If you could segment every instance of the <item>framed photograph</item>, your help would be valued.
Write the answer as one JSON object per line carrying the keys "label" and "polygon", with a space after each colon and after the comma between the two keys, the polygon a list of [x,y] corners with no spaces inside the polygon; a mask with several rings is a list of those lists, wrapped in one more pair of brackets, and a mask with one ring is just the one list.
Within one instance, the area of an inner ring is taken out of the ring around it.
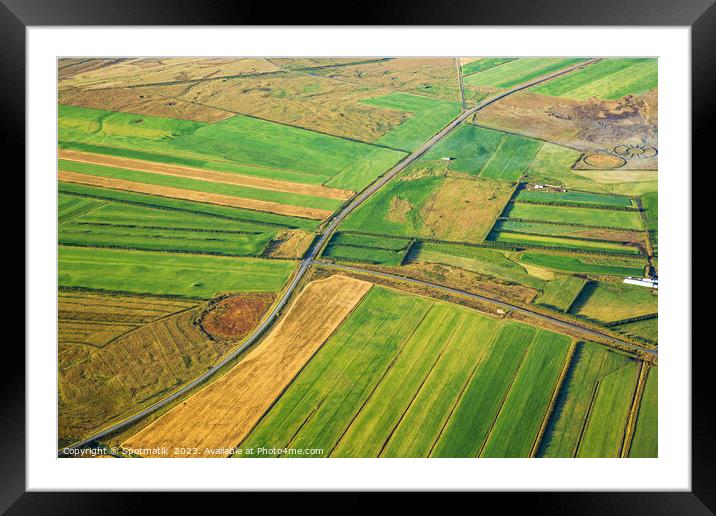
{"label": "framed photograph", "polygon": [[318,25],[302,11],[284,27],[261,5],[244,17],[228,5],[178,4],[168,17],[160,2],[2,2],[3,28],[6,148],[26,151],[26,349],[13,348],[3,390],[7,423],[2,506],[9,514],[115,512],[132,510],[120,491],[528,491],[548,512],[710,514],[714,505],[708,374],[711,350],[691,345],[692,168],[702,164],[713,106],[716,10],[709,1],[690,0],[677,7],[635,1],[616,10],[592,3],[576,2],[561,12],[517,1],[494,6],[423,6],[403,15],[385,6],[360,25]]}

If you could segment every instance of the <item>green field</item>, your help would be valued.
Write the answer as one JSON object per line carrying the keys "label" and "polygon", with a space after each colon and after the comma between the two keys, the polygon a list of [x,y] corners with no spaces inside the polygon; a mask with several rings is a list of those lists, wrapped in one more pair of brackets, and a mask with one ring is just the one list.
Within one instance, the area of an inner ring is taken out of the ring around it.
{"label": "green field", "polygon": [[609,283],[592,281],[584,287],[580,295],[575,301],[570,309],[570,313],[603,323],[609,323],[635,317],[658,313],[658,296],[652,293],[651,289],[645,287],[620,283]]}
{"label": "green field", "polygon": [[273,233],[242,233],[215,230],[211,231],[176,228],[153,228],[70,222],[59,227],[58,244],[63,245],[148,250],[182,253],[217,254],[231,256],[259,256],[271,240]]}
{"label": "green field", "polygon": [[539,296],[535,299],[534,303],[538,305],[549,307],[559,311],[567,311],[581,291],[586,283],[586,279],[575,276],[565,276],[546,283]]}
{"label": "green field", "polygon": [[413,260],[444,264],[460,268],[477,273],[525,285],[539,290],[545,285],[545,281],[528,274],[524,267],[506,257],[503,251],[451,244],[444,244],[425,242],[416,243]]}
{"label": "green field", "polygon": [[110,202],[90,212],[77,217],[76,222],[100,225],[111,225],[153,228],[182,229],[193,229],[198,230],[255,233],[276,232],[284,227],[273,224],[224,218],[187,211],[156,208],[118,202]]}
{"label": "green field", "polygon": [[[371,156],[372,162],[380,167],[398,161],[405,154],[398,151],[241,115],[210,124],[59,105],[59,145],[66,147],[79,144],[96,146],[98,148],[113,147],[128,151],[167,155],[188,160],[217,162],[229,161],[229,169],[239,164],[261,166],[276,169],[294,171],[292,179],[302,182],[305,175],[318,175],[323,179],[335,176],[365,157]],[[376,177],[385,172],[386,168],[375,168],[371,172],[363,171],[356,186],[351,187],[350,177],[343,175],[342,182],[346,188],[355,189],[365,184],[366,176]],[[315,184],[317,180],[309,179],[304,182]]]}
{"label": "green field", "polygon": [[535,190],[521,189],[515,200],[537,203],[554,203],[577,204],[622,207],[630,207],[634,206],[633,200],[625,196],[608,195],[577,191],[557,192]]}
{"label": "green field", "polygon": [[86,213],[99,208],[107,203],[95,199],[72,196],[60,193],[58,196],[58,224],[62,224],[68,221]]}
{"label": "green field", "polygon": [[637,416],[636,426],[633,437],[630,450],[629,457],[658,457],[658,370],[655,366],[650,368],[648,374]]}
{"label": "green field", "polygon": [[574,207],[530,204],[515,202],[508,206],[503,215],[509,218],[538,221],[560,222],[560,223],[612,228],[631,229],[637,230],[642,229],[642,222],[639,212],[633,211],[621,211],[583,207]]}
{"label": "green field", "polygon": [[559,96],[576,99],[586,99],[594,97],[604,99],[617,100],[627,95],[639,95],[657,87],[658,83],[658,61],[654,58],[614,58],[604,60],[534,87],[529,91],[546,95]]}
{"label": "green field", "polygon": [[657,191],[643,195],[640,199],[644,210],[643,215],[646,227],[648,231],[652,246],[654,255],[658,255],[658,196]]}
{"label": "green field", "polygon": [[654,344],[658,343],[658,318],[656,317],[612,326],[612,328],[620,333],[640,339],[642,339]]}
{"label": "green field", "polygon": [[540,141],[516,135],[464,123],[451,133],[425,155],[424,160],[437,160],[447,157],[453,158],[449,163],[450,170],[457,171],[488,178],[507,180],[517,180],[527,168],[542,144]]}
{"label": "green field", "polygon": [[59,170],[136,182],[145,184],[163,186],[187,190],[265,201],[297,206],[330,210],[334,210],[343,204],[340,200],[315,197],[301,194],[297,194],[202,180],[126,169],[64,160],[59,160]]}
{"label": "green field", "polygon": [[645,264],[635,261],[622,260],[618,258],[597,258],[533,251],[529,251],[521,254],[518,260],[526,264],[549,268],[563,272],[600,275],[627,276],[638,276],[643,274]]}
{"label": "green field", "polygon": [[339,261],[360,262],[383,265],[394,266],[400,265],[404,258],[405,254],[405,250],[394,250],[371,247],[348,245],[341,245],[340,243],[331,241],[326,247],[323,253],[323,256],[339,260]]}
{"label": "green field", "polygon": [[362,103],[381,108],[413,113],[411,117],[378,139],[375,144],[406,151],[412,151],[446,126],[460,114],[460,106],[459,102],[454,102],[404,93],[391,93],[384,96],[371,98],[363,101]]}
{"label": "green field", "polygon": [[549,457],[618,457],[621,449],[624,433],[639,370],[639,362],[620,353],[611,351],[597,344],[586,342],[578,345],[539,450],[538,456]]}
{"label": "green field", "polygon": [[585,60],[577,58],[520,58],[485,71],[471,75],[464,79],[465,84],[473,86],[503,88],[510,88],[548,74],[553,73],[561,69]]}
{"label": "green field", "polygon": [[189,255],[135,251],[58,246],[59,266],[58,281],[59,287],[69,287],[160,295],[172,295],[207,299],[219,292],[274,292],[279,291],[295,267],[293,262],[277,260],[263,260],[254,258]]}
{"label": "green field", "polygon": [[[475,444],[473,424],[477,415],[487,437],[494,421],[509,444],[505,445],[496,429],[487,441],[490,453],[508,456],[528,456],[541,425],[570,345],[568,337],[517,323],[502,321],[465,308],[374,286],[343,324],[324,345],[242,443],[241,448],[321,448],[325,457],[418,457],[450,455],[456,447]],[[480,450],[479,444],[474,452],[458,451],[458,456],[476,456]],[[506,400],[496,394],[500,388],[505,392]],[[486,409],[479,412],[473,410],[476,403]]]}
{"label": "green field", "polygon": [[[509,219],[499,219],[491,229],[495,232],[508,232],[547,236],[566,237],[577,239],[594,240],[635,246],[636,243],[644,243],[640,233],[636,233],[629,230],[629,234],[625,234],[625,230],[617,229],[598,229],[582,226],[559,224],[554,224],[547,222],[528,221]],[[627,253],[639,253],[637,248],[629,250],[625,249],[620,251]]]}
{"label": "green field", "polygon": [[585,251],[612,253],[630,255],[639,255],[640,253],[637,248],[616,243],[602,241],[544,235],[540,235],[521,233],[515,233],[507,231],[498,231],[490,234],[489,240],[514,245],[520,247],[540,246],[563,249],[571,249]]}
{"label": "green field", "polygon": [[329,180],[331,176],[260,166],[256,166],[220,160],[200,159],[184,157],[174,154],[165,154],[161,152],[149,152],[145,150],[124,148],[67,141],[62,141],[58,143],[60,149],[77,151],[110,156],[179,166],[183,166],[207,170],[239,174],[271,179],[316,185],[320,185]]}
{"label": "green field", "polygon": [[536,444],[536,437],[542,425],[567,358],[571,342],[569,337],[542,330],[536,334],[505,399],[480,457],[521,457],[528,456]]}
{"label": "green field", "polygon": [[318,226],[321,221],[230,207],[170,198],[83,185],[60,182],[57,189],[62,193],[77,196],[108,201],[113,201],[114,206],[120,205],[141,208],[150,208],[157,212],[164,212],[168,218],[195,215],[207,216],[218,221],[224,220],[237,221],[264,226],[273,226],[278,229],[302,229],[313,232]]}
{"label": "green field", "polygon": [[464,77],[475,73],[484,71],[515,60],[515,58],[481,58],[463,65],[462,66],[462,72]]}

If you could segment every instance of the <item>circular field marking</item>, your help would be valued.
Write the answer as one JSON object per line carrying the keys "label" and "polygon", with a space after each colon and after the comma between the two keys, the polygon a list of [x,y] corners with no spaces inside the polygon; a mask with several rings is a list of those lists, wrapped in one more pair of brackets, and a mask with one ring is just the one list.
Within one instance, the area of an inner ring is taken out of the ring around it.
{"label": "circular field marking", "polygon": [[657,152],[655,147],[643,145],[622,144],[615,147],[613,151],[615,154],[626,159],[643,158],[650,158],[656,156]]}
{"label": "circular field marking", "polygon": [[626,160],[622,157],[609,154],[592,154],[584,157],[583,162],[592,168],[603,169],[613,169],[621,167],[626,164]]}

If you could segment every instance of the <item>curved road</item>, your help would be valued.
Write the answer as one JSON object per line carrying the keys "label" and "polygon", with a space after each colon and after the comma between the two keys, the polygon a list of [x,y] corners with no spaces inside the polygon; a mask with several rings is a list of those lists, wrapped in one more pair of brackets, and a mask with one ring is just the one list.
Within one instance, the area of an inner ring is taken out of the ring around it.
{"label": "curved road", "polygon": [[[329,224],[303,260],[285,292],[265,319],[243,343],[212,368],[174,393],[124,420],[107,427],[88,438],[65,447],[73,449],[84,447],[135,423],[185,394],[205,381],[257,341],[279,316],[299,283],[332,236],[339,224],[355,209],[395,176],[422,156],[468,118],[477,112],[507,96],[569,72],[596,63],[602,59],[590,59],[522,84],[481,102],[474,107],[465,111],[416,150],[407,156],[334,215]],[[436,288],[447,288],[437,285],[428,284]],[[497,302],[488,298],[484,298],[484,301]],[[57,453],[62,456],[62,449]],[[473,295],[456,291],[461,294]],[[520,307],[509,308],[515,310]]]}

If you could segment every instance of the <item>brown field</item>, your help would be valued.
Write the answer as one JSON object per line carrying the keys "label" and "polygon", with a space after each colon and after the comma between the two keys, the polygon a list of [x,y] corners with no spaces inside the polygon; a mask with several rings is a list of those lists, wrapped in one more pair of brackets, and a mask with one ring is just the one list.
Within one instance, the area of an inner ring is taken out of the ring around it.
{"label": "brown field", "polygon": [[140,88],[114,88],[110,89],[70,90],[60,92],[58,98],[59,104],[131,113],[140,115],[172,118],[199,122],[212,123],[234,116],[234,113],[214,108],[167,97],[152,93]]}
{"label": "brown field", "polygon": [[261,317],[271,305],[275,298],[274,294],[266,293],[252,293],[236,295],[218,299],[210,302],[201,318],[201,325],[205,332],[215,339],[237,339],[245,336],[258,324]]}
{"label": "brown field", "polygon": [[316,58],[273,58],[267,59],[272,63],[280,67],[290,71],[297,70],[301,70],[320,67],[341,66],[363,62],[370,62],[384,59],[369,57],[364,58],[356,57],[338,58],[322,57]]}
{"label": "brown field", "polygon": [[[485,108],[474,118],[477,124],[492,128],[513,132],[563,145],[587,153],[611,151],[616,145],[632,143],[657,146],[657,95],[655,91],[641,96],[629,97],[616,101],[591,99],[582,101],[523,92],[513,94]],[[625,168],[655,166],[656,158],[650,159],[630,160]]]}
{"label": "brown field", "polygon": [[209,81],[151,86],[142,89],[148,93],[230,112],[242,114],[347,138],[368,142],[374,141],[405,120],[409,114],[362,104],[362,100],[388,93],[371,86],[366,87],[306,73],[283,71],[275,74],[240,77],[219,81]]}
{"label": "brown field", "polygon": [[[76,73],[59,81],[59,90],[110,88],[169,82],[183,82],[195,80],[219,80],[224,77],[230,77],[240,75],[273,72],[281,70],[264,58],[128,58],[117,60],[116,63]],[[61,68],[64,60],[60,60]],[[91,66],[86,64],[87,69]]]}
{"label": "brown field", "polygon": [[295,206],[271,202],[196,191],[164,186],[154,185],[112,178],[103,177],[60,170],[58,174],[59,181],[102,187],[159,196],[207,203],[269,212],[292,216],[308,218],[321,220],[331,215],[332,211],[313,208]]}
{"label": "brown field", "polygon": [[69,150],[59,150],[59,158],[67,160],[152,173],[188,178],[206,181],[244,186],[261,189],[300,194],[332,199],[345,200],[349,199],[354,192],[346,190],[335,189],[317,185],[313,185],[263,178],[247,175],[208,170],[183,166],[171,165],[140,160],[88,153]]}
{"label": "brown field", "polygon": [[62,79],[81,72],[87,72],[92,70],[109,66],[123,59],[109,58],[63,58],[58,60],[58,79]]}
{"label": "brown field", "polygon": [[402,57],[387,61],[316,69],[309,72],[321,76],[364,86],[373,86],[398,91],[403,91],[456,101],[460,101],[460,88],[454,58],[424,58]]}
{"label": "brown field", "polygon": [[460,101],[460,93],[457,69],[454,58],[397,58],[387,61],[317,69],[309,72],[333,79],[366,86],[374,86],[399,91],[415,93],[456,101]]}
{"label": "brown field", "polygon": [[[232,340],[215,340],[206,335],[195,321],[199,306],[153,321],[123,335],[101,348],[59,340],[58,388],[59,392],[59,439],[61,444],[73,442],[86,437],[106,426],[146,407],[207,370],[235,345]],[[146,298],[152,304],[155,298]]]}
{"label": "brown field", "polygon": [[58,296],[58,333],[60,342],[89,345],[99,347],[106,345],[121,335],[153,321],[195,306],[196,302],[167,298],[159,298],[83,292],[61,291]]}
{"label": "brown field", "polygon": [[301,258],[305,253],[313,241],[316,234],[299,230],[286,230],[278,233],[274,238],[264,256],[272,258],[282,258],[286,259],[295,258]]}
{"label": "brown field", "polygon": [[324,280],[314,281],[307,285],[272,332],[240,362],[224,375],[123,442],[123,447],[135,449],[141,448],[168,447],[169,456],[174,456],[174,446],[196,447],[198,453],[193,457],[225,457],[229,451],[213,454],[211,450],[234,447],[247,435],[274,401],[368,291],[372,283],[337,275]]}
{"label": "brown field", "polygon": [[598,154],[589,154],[583,157],[582,161],[589,167],[597,169],[609,169],[620,168],[626,164],[626,160],[618,156],[607,154]]}
{"label": "brown field", "polygon": [[[428,199],[420,210],[420,214],[425,224],[436,238],[453,241],[480,242],[484,239],[513,193],[514,185],[508,182],[485,179],[468,179],[456,177],[446,177],[439,189]],[[459,218],[454,215],[460,213]]]}

